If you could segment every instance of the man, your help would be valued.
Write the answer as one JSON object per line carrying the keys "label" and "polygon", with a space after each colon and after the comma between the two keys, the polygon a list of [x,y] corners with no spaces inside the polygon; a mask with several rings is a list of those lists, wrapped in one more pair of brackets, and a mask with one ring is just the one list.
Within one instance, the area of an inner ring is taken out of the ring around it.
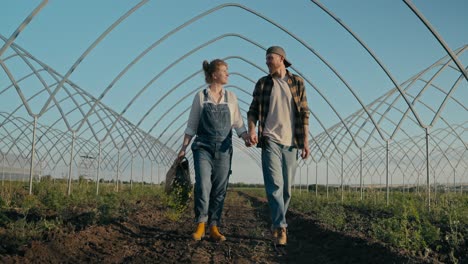
{"label": "man", "polygon": [[[292,180],[295,174],[297,166],[298,149],[301,149],[301,156],[304,160],[309,156],[308,133],[309,112],[303,78],[291,73],[286,68],[292,64],[287,60],[285,50],[278,46],[272,46],[266,50],[266,63],[269,69],[269,75],[260,78],[256,84],[253,94],[253,99],[248,112],[248,128],[250,143],[255,144],[262,149],[262,167],[265,189],[271,214],[273,236],[277,245],[286,245],[287,241],[286,227],[287,229],[286,214],[291,197]],[[258,135],[255,130],[258,121]]]}

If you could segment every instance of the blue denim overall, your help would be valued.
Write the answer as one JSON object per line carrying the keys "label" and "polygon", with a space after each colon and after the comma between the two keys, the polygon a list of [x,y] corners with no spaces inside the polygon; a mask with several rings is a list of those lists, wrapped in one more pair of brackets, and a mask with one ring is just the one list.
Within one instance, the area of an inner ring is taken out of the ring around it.
{"label": "blue denim overall", "polygon": [[204,102],[200,120],[197,130],[197,136],[193,143],[191,148],[193,153],[194,167],[195,171],[194,204],[195,220],[197,223],[206,222],[210,225],[215,225],[219,226],[225,198],[231,166],[232,148],[232,130],[230,112],[227,102],[227,92],[224,96],[224,104],[214,104],[208,101],[208,93],[206,89],[204,92]]}

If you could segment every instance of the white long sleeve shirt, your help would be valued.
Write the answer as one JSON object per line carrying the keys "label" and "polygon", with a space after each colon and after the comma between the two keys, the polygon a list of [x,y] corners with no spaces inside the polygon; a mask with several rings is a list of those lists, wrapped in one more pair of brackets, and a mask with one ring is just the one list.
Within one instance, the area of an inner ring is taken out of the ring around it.
{"label": "white long sleeve shirt", "polygon": [[[237,96],[233,92],[223,89],[221,99],[219,100],[219,104],[225,104],[227,103],[230,111],[231,127],[235,129],[236,133],[239,137],[245,132],[247,131],[244,122],[240,113]],[[194,97],[186,129],[185,134],[192,136],[196,134],[201,116],[202,111],[204,103],[218,104],[212,98],[211,94],[210,89],[207,88],[208,92],[208,98],[206,102],[204,102],[204,94],[204,90],[199,91]],[[225,103],[225,91],[227,94],[228,99]]]}

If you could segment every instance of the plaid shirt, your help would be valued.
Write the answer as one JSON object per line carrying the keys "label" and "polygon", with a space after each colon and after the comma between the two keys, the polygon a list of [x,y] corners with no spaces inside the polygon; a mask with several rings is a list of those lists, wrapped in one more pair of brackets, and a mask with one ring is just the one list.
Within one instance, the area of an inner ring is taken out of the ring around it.
{"label": "plaid shirt", "polygon": [[[291,73],[287,70],[288,82],[287,80],[294,101],[295,109],[293,109],[295,118],[294,136],[295,147],[303,149],[305,144],[304,137],[308,131],[304,131],[304,126],[309,124],[309,111],[306,94],[304,83],[304,80],[299,76]],[[247,114],[249,122],[253,122],[255,124],[259,123],[258,128],[258,142],[257,147],[263,147],[262,133],[265,126],[265,122],[269,111],[270,97],[273,86],[273,80],[270,74],[259,79],[255,86],[253,94],[253,99]]]}

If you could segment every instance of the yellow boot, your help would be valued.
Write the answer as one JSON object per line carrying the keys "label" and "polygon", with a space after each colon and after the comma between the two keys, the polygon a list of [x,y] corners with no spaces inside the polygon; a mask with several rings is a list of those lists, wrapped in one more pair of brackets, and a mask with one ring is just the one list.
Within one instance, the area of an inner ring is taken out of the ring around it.
{"label": "yellow boot", "polygon": [[217,226],[214,225],[210,227],[210,238],[214,240],[215,241],[225,241],[226,239],[226,237],[220,233],[217,227]]}
{"label": "yellow boot", "polygon": [[192,234],[193,239],[197,241],[199,241],[204,237],[205,233],[205,223],[203,222],[200,223],[199,222],[196,230],[195,233]]}

